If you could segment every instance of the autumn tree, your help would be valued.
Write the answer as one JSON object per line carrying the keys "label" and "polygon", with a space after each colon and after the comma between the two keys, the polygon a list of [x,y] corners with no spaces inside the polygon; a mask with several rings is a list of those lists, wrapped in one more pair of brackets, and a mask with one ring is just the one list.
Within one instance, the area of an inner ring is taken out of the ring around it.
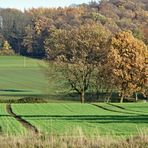
{"label": "autumn tree", "polygon": [[0,55],[14,55],[14,52],[11,47],[9,43],[7,42],[9,41],[4,41],[3,46],[0,51]]}
{"label": "autumn tree", "polygon": [[88,89],[90,85],[90,80],[92,77],[92,73],[94,70],[96,63],[100,62],[102,60],[103,56],[103,51],[107,41],[110,34],[110,32],[102,26],[97,24],[93,22],[85,24],[84,24],[79,27],[75,27],[69,30],[54,29],[50,34],[50,36],[46,41],[46,48],[47,54],[49,59],[57,59],[57,65],[62,68],[63,72],[71,87],[75,91],[80,94],[80,99],[83,104],[85,100],[85,93]]}
{"label": "autumn tree", "polygon": [[48,34],[48,30],[50,29],[52,22],[49,18],[40,16],[41,17],[38,17],[32,20],[32,23],[27,25],[25,28],[25,35],[23,40],[23,44],[27,49],[27,51],[26,51],[28,54],[40,57],[43,57],[45,55],[44,44],[45,38],[46,38]]}
{"label": "autumn tree", "polygon": [[30,19],[26,14],[19,10],[15,9],[5,8],[7,9],[1,9],[0,7],[0,15],[3,19],[3,26],[0,32],[1,32],[3,36],[5,39],[6,40],[11,44],[12,48],[15,52],[19,54],[22,48],[23,48],[22,45],[22,41],[23,39],[25,26],[30,23]]}
{"label": "autumn tree", "polygon": [[147,71],[146,70],[146,62],[145,64],[146,56],[148,51],[146,45],[141,41],[133,37],[132,33],[130,32],[123,31],[123,32],[118,33],[113,37],[111,39],[109,45],[110,47],[108,52],[106,68],[108,75],[110,78],[110,83],[117,87],[121,94],[121,98],[120,102],[123,102],[124,97],[132,95],[133,93],[140,92],[144,93],[144,89],[148,83],[148,79],[146,75]]}

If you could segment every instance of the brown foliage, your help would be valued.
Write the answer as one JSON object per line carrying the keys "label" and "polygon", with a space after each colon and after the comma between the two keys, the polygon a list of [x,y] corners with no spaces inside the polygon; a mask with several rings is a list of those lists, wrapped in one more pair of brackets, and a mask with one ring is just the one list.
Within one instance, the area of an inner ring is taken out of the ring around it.
{"label": "brown foliage", "polygon": [[110,32],[106,30],[103,26],[99,26],[99,25],[93,22],[90,22],[90,23],[82,25],[78,28],[75,27],[70,30],[55,30],[51,33],[51,37],[46,40],[46,47],[47,55],[49,59],[53,59],[58,58],[58,64],[64,71],[64,73],[72,88],[73,89],[79,93],[80,95],[81,102],[84,102],[84,96],[87,89],[89,89],[91,76],[95,66],[98,63],[103,62],[103,54],[105,50],[106,43],[109,37],[110,33]]}
{"label": "brown foliage", "polygon": [[109,75],[112,84],[116,86],[120,91],[122,96],[123,97],[131,95],[135,92],[144,92],[144,90],[148,83],[147,71],[146,66],[145,60],[146,60],[148,52],[146,45],[141,41],[133,37],[132,33],[123,31],[117,34],[113,37],[112,38],[109,44],[110,44],[110,48],[108,52],[107,65],[106,63],[107,68],[106,69]]}

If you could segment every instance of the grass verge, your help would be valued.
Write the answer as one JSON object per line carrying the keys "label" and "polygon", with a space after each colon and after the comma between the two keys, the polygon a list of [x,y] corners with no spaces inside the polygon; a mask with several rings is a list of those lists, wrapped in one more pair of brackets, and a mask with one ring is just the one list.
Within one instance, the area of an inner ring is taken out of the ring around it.
{"label": "grass verge", "polygon": [[129,137],[131,138],[120,137],[120,139],[107,136],[94,135],[94,138],[92,138],[85,136],[82,130],[80,128],[77,132],[79,133],[79,136],[68,136],[65,134],[64,136],[50,135],[30,135],[18,137],[4,137],[0,136],[0,147],[9,148],[22,148],[20,147],[27,148],[32,148],[36,147],[40,148],[44,147],[53,148],[79,148],[100,148],[98,147],[105,148],[147,148],[148,144],[148,135],[143,132],[139,133],[139,135],[135,137],[133,136]]}

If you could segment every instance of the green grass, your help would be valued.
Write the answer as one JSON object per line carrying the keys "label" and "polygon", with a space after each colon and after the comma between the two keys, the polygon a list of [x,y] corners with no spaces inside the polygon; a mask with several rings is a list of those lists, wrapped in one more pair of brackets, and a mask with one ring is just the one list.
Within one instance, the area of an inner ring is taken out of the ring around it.
{"label": "green grass", "polygon": [[[144,106],[146,108],[144,112],[148,112],[148,108],[148,104],[137,103],[133,103],[133,110],[135,111],[130,111],[127,109],[123,109],[107,104],[102,103],[100,104],[94,104],[99,106],[95,106],[91,104],[67,103],[50,103],[46,104],[13,104],[13,111],[24,119],[31,123],[33,125],[37,127],[42,132],[47,133],[51,133],[62,134],[66,132],[70,135],[72,130],[73,132],[75,128],[79,128],[83,130],[86,134],[91,135],[92,133],[96,133],[96,132],[102,135],[118,135],[116,136],[126,135],[137,134],[141,129],[144,130],[148,129],[148,113],[143,113],[143,111],[142,110],[138,112],[137,111],[138,108],[142,108]],[[126,108],[130,108],[131,104],[123,104]]]}
{"label": "green grass", "polygon": [[[50,68],[48,76],[45,67],[47,67],[47,64],[42,60],[35,59],[21,56],[0,56],[0,87],[0,102],[10,102],[10,101],[14,102],[19,99],[26,97],[34,97],[34,96],[42,99],[46,97],[47,98],[49,102],[74,102],[79,101],[79,96],[78,94],[73,92],[62,74],[51,64],[49,66]],[[87,92],[85,96],[87,101],[88,101],[92,100],[91,96],[89,92]],[[102,93],[101,98],[105,97]]]}
{"label": "green grass", "polygon": [[64,100],[65,93],[65,89],[67,93],[68,88],[63,87],[63,79],[59,80],[55,78],[49,80],[49,78],[46,74],[47,71],[45,69],[47,66],[43,60],[34,59],[26,57],[20,56],[0,56],[0,84],[1,82],[0,89],[0,95],[3,96],[8,96],[9,98],[13,96],[50,96],[51,100],[53,97],[54,99],[63,98]]}
{"label": "green grass", "polygon": [[6,110],[6,105],[4,104],[0,104],[0,122],[1,134],[8,135],[23,135],[27,133],[25,128],[17,121],[12,117],[9,116]]}
{"label": "green grass", "polygon": [[115,105],[119,107],[123,108],[123,110],[126,110],[138,113],[147,114],[148,114],[148,104],[146,103],[133,103],[135,104],[131,103],[117,103],[112,105]]}
{"label": "green grass", "polygon": [[[43,64],[43,61],[29,58],[18,56],[0,56],[0,83],[1,81],[0,90],[0,95],[22,95],[31,94],[29,95],[38,94],[42,94],[46,93],[47,85],[48,84],[43,72],[42,71],[40,67],[41,64]],[[24,61],[25,59],[25,63],[24,65]]]}
{"label": "green grass", "polygon": [[[97,132],[103,135],[109,134],[114,135],[124,135],[137,134],[139,130],[148,128],[148,103],[139,103],[107,104],[102,103],[98,104],[90,104],[68,103],[64,100],[71,100],[70,97],[73,98],[77,97],[76,100],[78,100],[78,96],[74,95],[74,97],[67,95],[68,90],[63,79],[58,80],[54,75],[48,83],[47,77],[45,75],[43,67],[46,64],[41,60],[18,56],[0,56],[0,84],[0,99],[8,100],[15,99],[19,99],[26,96],[41,96],[48,95],[47,98],[50,98],[51,102],[55,102],[53,103],[43,104],[13,104],[13,108],[14,112],[38,128],[42,132],[62,134],[66,132],[71,133],[75,128],[79,128],[83,130],[87,135]],[[2,133],[9,134],[20,134],[26,132],[24,128],[13,118],[8,116],[8,114],[6,111],[6,105],[1,103],[0,108],[0,126],[2,129]],[[59,99],[63,101],[63,103],[55,103]],[[56,72],[54,70],[53,74]]]}
{"label": "green grass", "polygon": [[47,78],[45,75],[44,70],[42,66],[46,64],[41,60],[34,59],[25,57],[17,56],[0,56],[0,83],[1,81],[0,90],[0,95],[40,95],[47,94],[49,93],[48,86],[50,89]]}

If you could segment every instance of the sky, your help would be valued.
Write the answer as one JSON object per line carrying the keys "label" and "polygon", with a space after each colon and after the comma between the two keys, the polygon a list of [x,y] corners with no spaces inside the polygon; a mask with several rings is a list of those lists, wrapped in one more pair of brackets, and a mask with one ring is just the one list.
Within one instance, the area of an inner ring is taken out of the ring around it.
{"label": "sky", "polygon": [[24,8],[26,9],[34,7],[34,8],[41,7],[57,7],[62,6],[60,7],[68,6],[72,4],[79,4],[84,3],[88,3],[92,0],[0,0],[0,8],[15,8],[19,9],[24,10]]}

